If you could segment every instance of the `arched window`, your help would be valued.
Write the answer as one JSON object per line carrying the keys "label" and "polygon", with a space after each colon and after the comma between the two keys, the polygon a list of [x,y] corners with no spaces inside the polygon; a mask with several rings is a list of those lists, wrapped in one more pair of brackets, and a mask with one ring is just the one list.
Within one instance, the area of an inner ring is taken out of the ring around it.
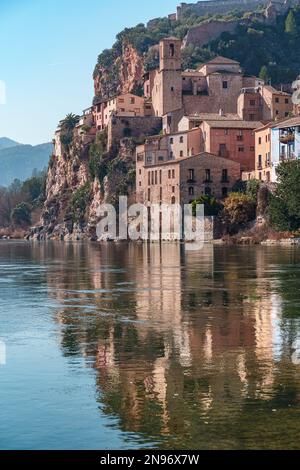
{"label": "arched window", "polygon": [[171,200],[171,204],[173,205],[176,204],[176,198],[173,196]]}
{"label": "arched window", "polygon": [[172,44],[170,44],[169,49],[170,57],[174,57],[175,53],[175,46],[172,42]]}

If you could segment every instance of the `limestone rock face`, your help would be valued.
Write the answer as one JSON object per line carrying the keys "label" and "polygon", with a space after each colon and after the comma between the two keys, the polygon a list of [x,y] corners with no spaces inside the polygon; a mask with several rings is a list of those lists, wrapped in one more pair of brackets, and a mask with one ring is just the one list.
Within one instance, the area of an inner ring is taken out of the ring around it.
{"label": "limestone rock face", "polygon": [[145,71],[144,59],[130,43],[124,43],[122,49],[122,55],[116,56],[113,63],[106,67],[97,65],[94,74],[94,82],[95,96],[99,99],[105,99],[119,93],[136,92],[137,89],[143,85],[143,79]]}

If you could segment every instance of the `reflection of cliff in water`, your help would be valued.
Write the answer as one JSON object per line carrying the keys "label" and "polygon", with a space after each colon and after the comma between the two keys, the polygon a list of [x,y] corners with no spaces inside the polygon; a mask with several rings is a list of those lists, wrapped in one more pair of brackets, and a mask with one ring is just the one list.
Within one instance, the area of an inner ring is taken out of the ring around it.
{"label": "reflection of cliff in water", "polygon": [[[292,447],[300,430],[295,426],[299,395],[299,368],[291,363],[291,346],[300,330],[299,319],[289,316],[284,294],[292,295],[285,287],[286,277],[300,257],[291,250],[270,250],[262,248],[223,248],[208,246],[200,252],[186,252],[182,245],[73,245],[51,245],[53,264],[48,276],[49,295],[61,304],[55,315],[61,326],[61,342],[65,356],[84,356],[88,365],[93,366],[97,372],[97,386],[101,408],[109,415],[118,417],[120,429],[130,432],[139,432],[147,438],[165,436],[164,447],[221,448],[251,447],[259,435],[266,436],[265,429],[269,426],[277,432],[281,430],[287,447]],[[261,447],[272,446],[272,441],[263,437]],[[281,418],[284,411],[285,415],[284,424]]]}

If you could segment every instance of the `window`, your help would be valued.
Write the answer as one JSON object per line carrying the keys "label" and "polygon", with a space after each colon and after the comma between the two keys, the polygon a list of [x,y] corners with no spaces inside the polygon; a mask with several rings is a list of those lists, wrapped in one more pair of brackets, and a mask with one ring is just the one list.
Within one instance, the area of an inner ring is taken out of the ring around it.
{"label": "window", "polygon": [[289,113],[287,112],[285,112],[285,117],[288,117],[289,115]]}
{"label": "window", "polygon": [[184,143],[184,137],[182,136],[180,136],[180,143]]}
{"label": "window", "polygon": [[211,188],[210,187],[206,187],[205,190],[205,195],[209,195],[210,197],[211,193]]}
{"label": "window", "polygon": [[175,186],[173,186],[172,189],[172,193],[175,193]]}
{"label": "window", "polygon": [[279,103],[279,98],[277,96],[275,99],[275,103]]}
{"label": "window", "polygon": [[249,120],[252,121],[256,120],[255,119],[255,115],[254,114],[250,114],[249,116]]}
{"label": "window", "polygon": [[238,152],[244,152],[244,147],[238,147]]}
{"label": "window", "polygon": [[285,104],[289,104],[289,99],[287,97],[285,100]]}
{"label": "window", "polygon": [[151,175],[151,184],[154,185],[154,173],[152,170]]}
{"label": "window", "polygon": [[170,144],[173,144],[174,143],[174,139],[172,138],[170,138]]}
{"label": "window", "polygon": [[222,182],[227,182],[228,180],[228,171],[227,169],[223,169],[222,172]]}
{"label": "window", "polygon": [[151,183],[151,174],[152,173],[148,172],[148,183],[149,187]]}
{"label": "window", "polygon": [[160,202],[162,199],[162,187],[160,187]]}
{"label": "window", "polygon": [[175,170],[172,170],[172,177],[174,180],[175,176]]}
{"label": "window", "polygon": [[250,106],[254,107],[256,105],[256,101],[254,100],[250,100]]}
{"label": "window", "polygon": [[175,53],[175,46],[172,42],[169,47],[169,53],[170,57],[174,57]]}
{"label": "window", "polygon": [[175,87],[171,86],[171,92],[174,92],[174,88]]}
{"label": "window", "polygon": [[223,81],[222,83],[223,89],[228,89],[228,82],[227,81]]}
{"label": "window", "polygon": [[189,187],[189,196],[194,196],[194,187]]}
{"label": "window", "polygon": [[155,185],[157,185],[157,171],[155,171]]}
{"label": "window", "polygon": [[159,179],[161,185],[162,183],[162,170],[160,170],[159,175]]}
{"label": "window", "polygon": [[130,102],[131,104],[135,104],[135,98],[133,97],[131,97]]}
{"label": "window", "polygon": [[171,204],[173,205],[176,204],[176,199],[174,195],[171,200]]}
{"label": "window", "polygon": [[260,154],[258,157],[258,167],[261,168],[262,166],[262,157]]}
{"label": "window", "polygon": [[158,161],[164,161],[164,157],[163,156],[159,156],[158,159]]}
{"label": "window", "polygon": [[171,179],[171,170],[169,170],[168,173],[168,178]]}
{"label": "window", "polygon": [[223,157],[226,157],[227,155],[227,149],[226,144],[220,144],[219,147],[219,155]]}
{"label": "window", "polygon": [[124,103],[124,99],[122,98],[120,98],[119,101],[119,103]]}
{"label": "window", "polygon": [[243,141],[243,135],[238,135],[237,137],[237,141]]}
{"label": "window", "polygon": [[262,139],[260,136],[258,140],[259,145],[263,144],[262,143]]}
{"label": "window", "polygon": [[140,176],[142,174],[142,170],[140,168],[139,173]]}
{"label": "window", "polygon": [[195,176],[195,172],[194,169],[189,169],[188,172],[188,178],[190,181],[194,181]]}
{"label": "window", "polygon": [[148,192],[148,200],[150,203],[151,199],[151,190],[149,187]]}
{"label": "window", "polygon": [[277,109],[276,111],[276,115],[279,115],[279,111]]}
{"label": "window", "polygon": [[183,157],[184,153],[183,151],[180,151],[180,157]]}
{"label": "window", "polygon": [[211,180],[211,173],[210,169],[206,169],[205,172],[205,180],[206,182],[210,182]]}

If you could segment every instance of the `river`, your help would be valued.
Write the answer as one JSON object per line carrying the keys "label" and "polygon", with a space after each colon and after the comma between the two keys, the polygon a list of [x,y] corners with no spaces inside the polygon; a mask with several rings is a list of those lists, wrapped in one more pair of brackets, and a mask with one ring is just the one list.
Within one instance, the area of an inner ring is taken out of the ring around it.
{"label": "river", "polygon": [[2,241],[0,245],[0,347],[2,354],[0,369],[0,449],[300,449],[300,249],[296,247],[225,247],[208,245],[198,252],[188,251],[180,244],[147,245],[131,244],[116,245],[10,242]]}

